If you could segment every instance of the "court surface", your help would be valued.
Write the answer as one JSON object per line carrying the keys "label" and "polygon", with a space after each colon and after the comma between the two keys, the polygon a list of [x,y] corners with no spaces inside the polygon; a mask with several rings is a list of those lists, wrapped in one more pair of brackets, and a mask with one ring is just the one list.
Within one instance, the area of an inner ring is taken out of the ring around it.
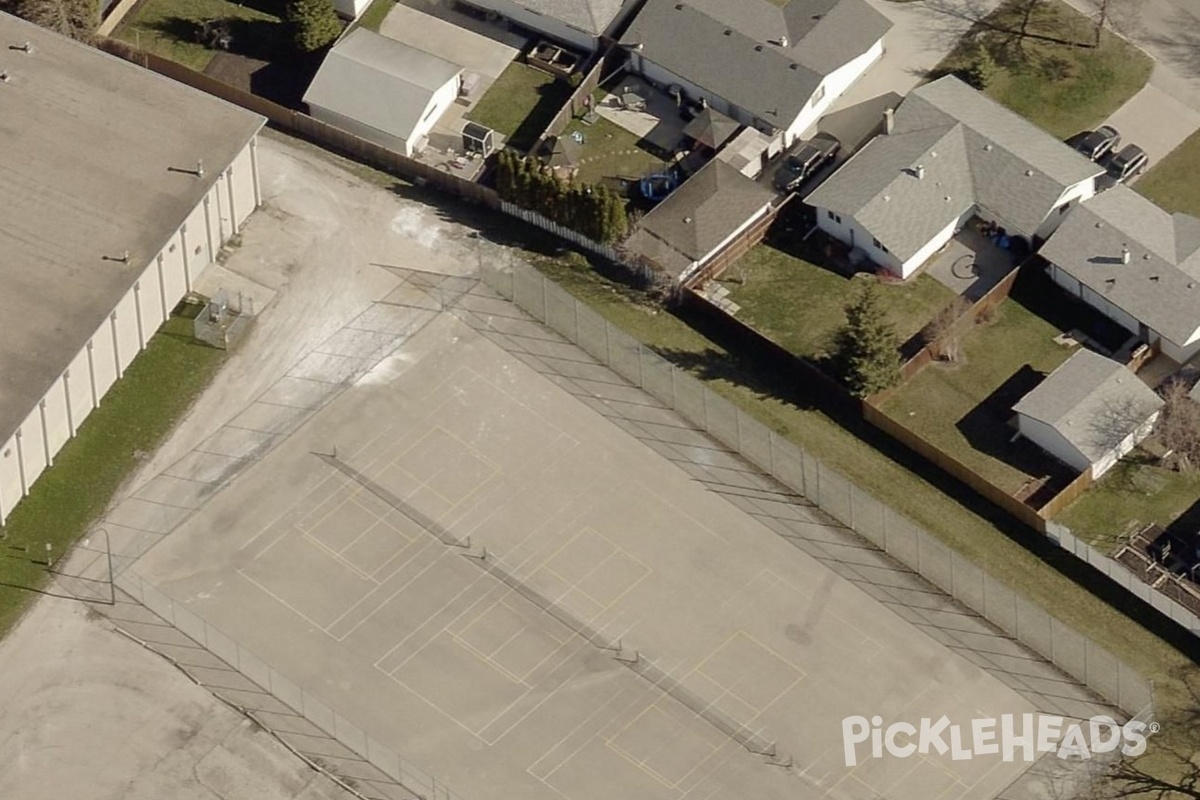
{"label": "court surface", "polygon": [[[1028,767],[991,756],[955,761],[947,754],[844,763],[840,721],[857,714],[914,722],[944,715],[968,728],[971,719],[1035,711],[1032,704],[785,540],[455,317],[444,311],[232,482],[132,566],[136,574],[232,637],[378,740],[468,800],[523,800],[883,798],[909,800],[992,797]],[[577,363],[582,378],[620,382],[569,344],[544,343],[548,356]]]}

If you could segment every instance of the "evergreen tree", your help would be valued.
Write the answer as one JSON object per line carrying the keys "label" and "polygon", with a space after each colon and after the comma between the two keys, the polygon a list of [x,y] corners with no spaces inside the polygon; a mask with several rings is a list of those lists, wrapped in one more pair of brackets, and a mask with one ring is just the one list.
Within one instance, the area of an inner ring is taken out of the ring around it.
{"label": "evergreen tree", "polygon": [[285,19],[290,28],[293,41],[297,49],[306,53],[318,50],[332,43],[341,32],[342,26],[334,8],[333,0],[289,0],[285,12]]}
{"label": "evergreen tree", "polygon": [[880,302],[878,285],[872,280],[845,308],[847,322],[836,334],[832,356],[835,367],[846,386],[857,396],[864,397],[894,386],[900,381],[900,367],[899,340],[893,325],[886,318]]}

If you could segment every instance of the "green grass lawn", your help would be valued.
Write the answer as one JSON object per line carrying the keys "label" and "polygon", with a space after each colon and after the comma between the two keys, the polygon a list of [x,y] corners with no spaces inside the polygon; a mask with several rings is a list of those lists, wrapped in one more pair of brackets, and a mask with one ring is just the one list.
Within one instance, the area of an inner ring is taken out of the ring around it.
{"label": "green grass lawn", "polygon": [[[1031,0],[1009,0],[974,28],[967,38],[931,74],[938,75],[963,68],[970,48],[968,37],[973,37],[991,54],[998,68],[984,93],[1062,139],[1098,125],[1144,86],[1152,69],[1152,60],[1137,48],[1107,32],[1101,37],[1100,47],[1093,48],[1094,32],[1091,21],[1058,0],[1036,4],[1025,23],[1027,9]],[[1090,45],[1078,47],[1015,35],[1024,28],[1028,33]]]}
{"label": "green grass lawn", "polygon": [[10,629],[47,581],[45,543],[51,543],[55,556],[61,556],[103,511],[118,488],[145,454],[152,453],[216,372],[226,353],[192,340],[192,319],[172,317],[152,339],[91,415],[81,425],[75,438],[62,447],[53,464],[33,485],[31,493],[17,504],[4,527],[0,550],[0,634]]}
{"label": "green grass lawn", "polygon": [[378,33],[383,22],[396,3],[396,0],[374,0],[358,18],[356,25]]}
{"label": "green grass lawn", "polygon": [[[971,329],[961,340],[962,359],[954,364],[935,363],[923,370],[885,403],[882,410],[889,416],[938,446],[1010,494],[1020,488],[1032,474],[1023,470],[1022,451],[1007,447],[1012,431],[1007,427],[1008,409],[1023,393],[1023,389],[988,413],[983,402],[1027,365],[1046,375],[1068,358],[1072,350],[1052,341],[1061,331],[1011,298],[997,308],[992,322]],[[1040,466],[1038,457],[1030,467]]]}
{"label": "green grass lawn", "polygon": [[586,183],[599,183],[605,179],[638,178],[658,170],[667,163],[663,158],[640,145],[641,138],[601,116],[591,125],[584,124],[580,118],[576,118],[567,126],[562,135],[567,136],[579,131],[586,139],[580,148],[577,180]]}
{"label": "green grass lawn", "polygon": [[[235,49],[239,40],[279,37],[282,26],[279,15],[283,7],[278,0],[262,0],[246,5],[224,0],[145,0],[115,31],[114,36],[141,49],[164,57],[202,72],[217,52],[197,43],[194,37],[199,25],[206,21],[221,18],[240,20],[245,24],[234,28]],[[271,14],[259,8],[271,9]]]}
{"label": "green grass lawn", "polygon": [[1134,531],[1152,523],[1168,526],[1194,505],[1200,497],[1200,474],[1175,472],[1156,465],[1143,458],[1136,452],[1115,466],[1056,519],[1071,529],[1074,534],[1107,551],[1113,551]]}
{"label": "green grass lawn", "polygon": [[521,62],[513,62],[506,68],[478,102],[465,116],[469,119],[490,128],[508,138],[506,144],[522,152],[527,152],[572,94],[572,89],[567,83]]}
{"label": "green grass lawn", "polygon": [[[814,360],[823,359],[834,334],[845,322],[844,309],[866,282],[878,280],[864,273],[849,278],[801,259],[764,242],[754,248],[725,273],[723,283],[730,291],[730,298],[742,307],[736,316],[793,353]],[[924,327],[937,313],[954,299],[954,292],[928,275],[922,274],[914,279],[901,283],[881,283],[880,298],[889,320],[894,324],[901,344]]]}
{"label": "green grass lawn", "polygon": [[1133,185],[1137,191],[1171,213],[1180,212],[1200,217],[1200,181],[1196,180],[1200,173],[1200,131],[1193,134],[1175,150],[1151,169]]}

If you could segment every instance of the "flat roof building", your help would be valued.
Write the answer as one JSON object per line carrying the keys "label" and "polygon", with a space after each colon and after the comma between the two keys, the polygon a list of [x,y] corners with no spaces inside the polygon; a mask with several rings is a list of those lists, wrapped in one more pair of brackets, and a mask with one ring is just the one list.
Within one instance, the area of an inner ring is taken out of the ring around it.
{"label": "flat roof building", "polygon": [[0,254],[0,297],[5,306],[0,341],[0,523],[116,380],[227,240],[260,202],[253,145],[264,118],[15,17],[0,12]]}

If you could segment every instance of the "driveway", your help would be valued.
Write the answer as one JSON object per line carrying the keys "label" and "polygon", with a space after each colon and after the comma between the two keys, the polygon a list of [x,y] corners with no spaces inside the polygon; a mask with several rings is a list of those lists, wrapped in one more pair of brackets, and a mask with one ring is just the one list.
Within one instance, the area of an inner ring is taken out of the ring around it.
{"label": "driveway", "polygon": [[[889,92],[904,95],[923,81],[927,72],[939,63],[954,47],[962,35],[970,26],[970,20],[930,9],[924,2],[894,2],[890,0],[867,0],[871,5],[893,21],[894,26],[884,39],[885,51],[883,57],[830,107],[830,111],[840,110]],[[1001,0],[968,0],[961,5],[971,9],[971,14],[986,14],[999,5]]]}
{"label": "driveway", "polygon": [[[1153,79],[1146,86],[1106,120],[1121,133],[1123,143],[1135,143],[1144,149],[1150,157],[1151,166],[1160,161],[1200,126],[1200,111],[1182,101],[1178,96],[1158,88]],[[1166,70],[1160,62],[1155,68],[1155,73]]]}

